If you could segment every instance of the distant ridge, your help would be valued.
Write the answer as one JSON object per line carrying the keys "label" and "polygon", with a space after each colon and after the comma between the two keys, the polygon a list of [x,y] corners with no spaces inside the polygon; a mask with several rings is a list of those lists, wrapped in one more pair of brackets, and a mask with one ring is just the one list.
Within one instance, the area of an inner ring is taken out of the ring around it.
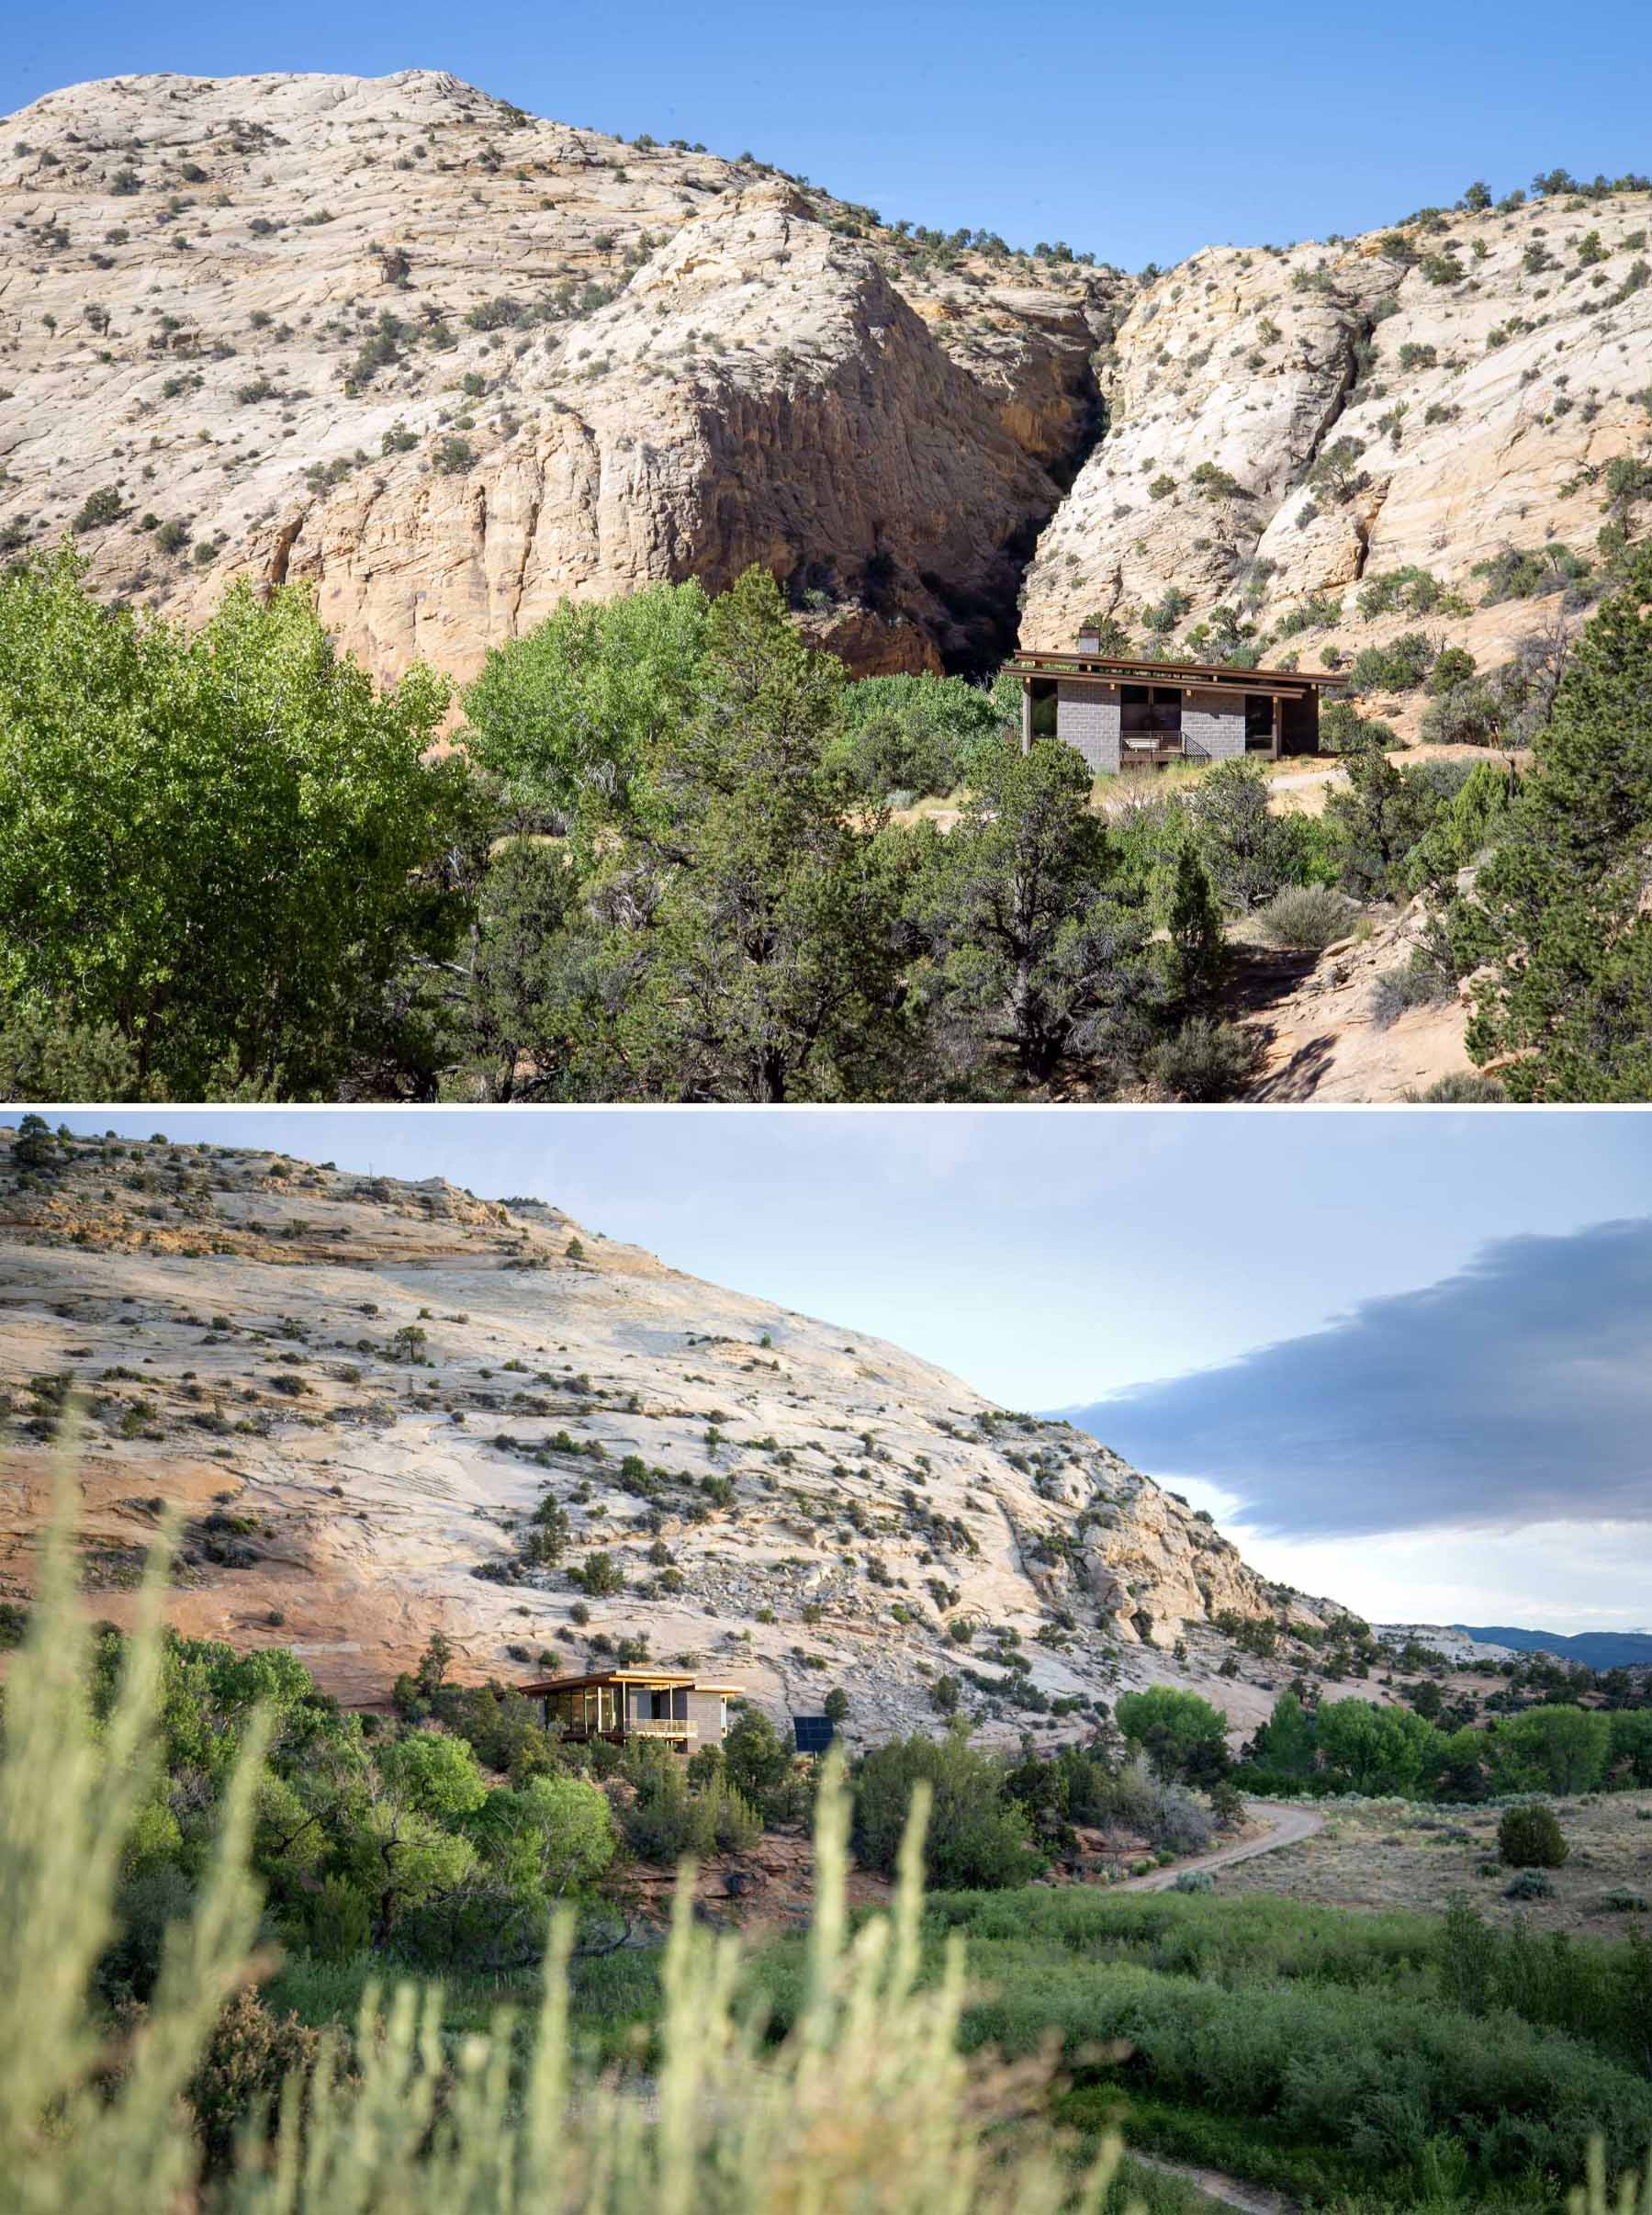
{"label": "distant ridge", "polygon": [[1500,1626],[1471,1626],[1460,1624],[1451,1626],[1478,1641],[1501,1645],[1521,1651],[1542,1651],[1596,1669],[1652,1664],[1652,1633],[1591,1633],[1568,1636],[1535,1630]]}

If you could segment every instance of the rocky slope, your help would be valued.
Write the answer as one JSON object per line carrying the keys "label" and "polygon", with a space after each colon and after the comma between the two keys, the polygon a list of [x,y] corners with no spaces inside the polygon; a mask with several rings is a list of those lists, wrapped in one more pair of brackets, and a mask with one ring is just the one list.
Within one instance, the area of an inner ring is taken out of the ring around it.
{"label": "rocky slope", "polygon": [[[102,589],[198,617],[230,578],[309,579],[337,637],[385,677],[422,657],[459,678],[566,593],[590,600],[692,574],[718,588],[754,560],[785,579],[802,620],[860,670],[994,665],[1013,643],[1067,647],[1089,613],[1209,656],[1251,628],[1253,648],[1330,666],[1418,625],[1495,667],[1555,615],[1567,565],[1482,571],[1555,540],[1588,559],[1603,523],[1639,532],[1652,516],[1652,311],[1646,192],[1424,213],[1386,232],[1287,248],[1208,249],[1145,287],[1116,271],[1012,254],[980,234],[921,238],[762,165],[545,122],[438,72],[388,76],[127,77],[53,92],[0,127],[0,548],[76,536]],[[1376,703],[1410,734],[1421,710],[1416,694]]]}
{"label": "rocky slope", "polygon": [[[815,1711],[831,1684],[849,1692],[855,1730],[871,1735],[938,1721],[930,1684],[948,1674],[989,1737],[1081,1730],[1094,1702],[1151,1681],[1197,1685],[1248,1730],[1295,1665],[1239,1653],[1217,1617],[1324,1623],[1338,1611],[1264,1582],[1209,1524],[1082,1432],[995,1408],[958,1380],[886,1344],[693,1280],[534,1203],[491,1204],[440,1183],[399,1184],[231,1149],[83,1141],[49,1174],[17,1173],[6,1131],[0,1150],[0,1597],[28,1597],[66,1378],[87,1395],[77,1458],[87,1574],[98,1612],[123,1620],[144,1551],[168,1509],[183,1516],[183,1566],[171,1616],[192,1633],[295,1648],[325,1685],[352,1702],[378,1703],[437,1627],[454,1642],[462,1676],[521,1678],[646,1639],[651,1658],[692,1660],[740,1681],[775,1715]],[[547,1497],[569,1518],[560,1563],[521,1566],[532,1516]],[[570,1574],[601,1552],[624,1574],[624,1591],[584,1593]]]}
{"label": "rocky slope", "polygon": [[1472,1068],[1464,1040],[1470,1003],[1467,983],[1444,1000],[1410,1006],[1387,1021],[1378,1013],[1378,982],[1388,973],[1403,972],[1428,943],[1429,916],[1421,898],[1396,912],[1384,910],[1365,918],[1367,931],[1330,945],[1316,960],[1299,962],[1302,973],[1289,987],[1240,1018],[1263,1040],[1264,1053],[1245,1096],[1271,1102],[1393,1103],[1417,1097],[1443,1078],[1467,1074]]}
{"label": "rocky slope", "polygon": [[804,620],[861,670],[994,662],[1011,641],[1022,565],[1093,437],[1098,415],[1095,357],[1130,287],[1118,274],[965,252],[936,257],[862,210],[757,165],[542,121],[439,73],[407,71],[381,80],[293,75],[111,79],[49,95],[0,127],[0,538],[14,548],[79,530],[97,586],[193,616],[211,607],[229,578],[309,579],[337,637],[385,677],[421,657],[460,678],[565,594],[594,600],[693,574],[718,589],[755,560],[786,579]]}
{"label": "rocky slope", "polygon": [[[1286,249],[1208,249],[1154,282],[1125,319],[1106,385],[1112,425],[1042,537],[1027,579],[1023,645],[1068,647],[1086,613],[1113,614],[1138,632],[1174,590],[1186,600],[1165,637],[1225,607],[1255,629],[1268,657],[1327,668],[1410,629],[1467,647],[1494,668],[1554,613],[1562,576],[1552,568],[1536,596],[1511,596],[1481,566],[1557,541],[1588,560],[1604,524],[1642,531],[1652,512],[1652,419],[1651,198],[1642,190],[1591,200],[1559,193],[1519,207],[1429,214],[1386,232]],[[1403,729],[1415,725],[1416,698],[1376,702]]]}

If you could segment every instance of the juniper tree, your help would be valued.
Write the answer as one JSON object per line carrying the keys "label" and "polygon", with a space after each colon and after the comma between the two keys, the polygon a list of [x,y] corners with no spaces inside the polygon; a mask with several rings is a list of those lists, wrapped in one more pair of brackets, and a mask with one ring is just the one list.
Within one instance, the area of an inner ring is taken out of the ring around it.
{"label": "juniper tree", "polygon": [[1006,748],[984,759],[964,818],[946,838],[932,838],[915,903],[916,923],[927,949],[916,984],[932,1025],[964,1069],[994,1061],[1023,1083],[1046,1084],[1065,1065],[1088,1058],[1118,1061],[1141,1049],[1152,1030],[1146,1013],[1164,994],[1147,950],[1150,928],[1141,897],[1124,884],[1118,856],[1105,822],[1087,809],[1089,770],[1075,749],[1041,739],[1027,754]]}
{"label": "juniper tree", "polygon": [[1631,557],[1621,586],[1601,602],[1568,661],[1547,725],[1534,739],[1534,768],[1509,817],[1507,831],[1478,880],[1466,957],[1489,963],[1467,1036],[1478,1062],[1510,1057],[1502,1077],[1512,1096],[1523,1100],[1644,1100],[1652,1096],[1652,917],[1646,911],[1646,856],[1652,838],[1652,546]]}

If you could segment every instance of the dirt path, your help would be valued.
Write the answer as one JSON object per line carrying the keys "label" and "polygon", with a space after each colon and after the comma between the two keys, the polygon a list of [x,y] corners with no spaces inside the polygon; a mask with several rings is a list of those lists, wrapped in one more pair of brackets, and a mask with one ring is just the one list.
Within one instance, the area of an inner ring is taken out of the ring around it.
{"label": "dirt path", "polygon": [[[1124,1882],[1112,1889],[1158,1892],[1169,1889],[1185,1869],[1214,1871],[1307,1838],[1323,1827],[1324,1817],[1313,1810],[1291,1804],[1249,1800],[1246,1804],[1250,1815],[1272,1818],[1267,1835],[1241,1842],[1167,1870]],[[1131,2144],[1128,2149],[1131,2161],[1180,2179],[1217,2204],[1241,2210],[1242,2215],[1297,2215],[1297,2203],[1284,2196],[1207,2168],[1161,2156]]]}
{"label": "dirt path", "polygon": [[1179,1876],[1190,1871],[1214,1872],[1308,1838],[1323,1828],[1324,1817],[1311,1809],[1288,1803],[1275,1803],[1253,1799],[1246,1802],[1247,1810],[1253,1816],[1272,1818],[1272,1827],[1266,1836],[1248,1839],[1141,1877],[1123,1881],[1110,1889],[1156,1892],[1170,1889]]}
{"label": "dirt path", "polygon": [[1244,2211],[1244,2215],[1296,2215],[1297,2202],[1262,2187],[1249,2185],[1218,2172],[1151,2153],[1133,2146],[1128,2149],[1130,2161],[1186,2182],[1213,2202]]}
{"label": "dirt path", "polygon": [[1304,789],[1329,782],[1343,773],[1343,764],[1337,762],[1327,768],[1274,778],[1269,781],[1269,793]]}

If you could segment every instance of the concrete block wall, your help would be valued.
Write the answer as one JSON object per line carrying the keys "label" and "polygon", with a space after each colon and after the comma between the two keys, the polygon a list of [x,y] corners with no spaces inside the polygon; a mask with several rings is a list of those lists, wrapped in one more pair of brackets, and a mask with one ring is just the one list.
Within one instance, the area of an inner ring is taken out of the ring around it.
{"label": "concrete block wall", "polygon": [[1182,725],[1183,741],[1191,758],[1219,759],[1243,757],[1246,751],[1245,719],[1242,696],[1189,690],[1183,695]]}
{"label": "concrete block wall", "polygon": [[690,1741],[690,1751],[696,1748],[722,1743],[724,1732],[725,1695],[690,1691],[687,1700],[688,1718],[698,1725],[698,1737]]}
{"label": "concrete block wall", "polygon": [[[1057,689],[1057,736],[1078,750],[1094,773],[1117,771],[1119,768],[1121,708],[1118,688],[1075,684],[1062,680]],[[1241,717],[1241,738],[1242,750],[1242,721]]]}

